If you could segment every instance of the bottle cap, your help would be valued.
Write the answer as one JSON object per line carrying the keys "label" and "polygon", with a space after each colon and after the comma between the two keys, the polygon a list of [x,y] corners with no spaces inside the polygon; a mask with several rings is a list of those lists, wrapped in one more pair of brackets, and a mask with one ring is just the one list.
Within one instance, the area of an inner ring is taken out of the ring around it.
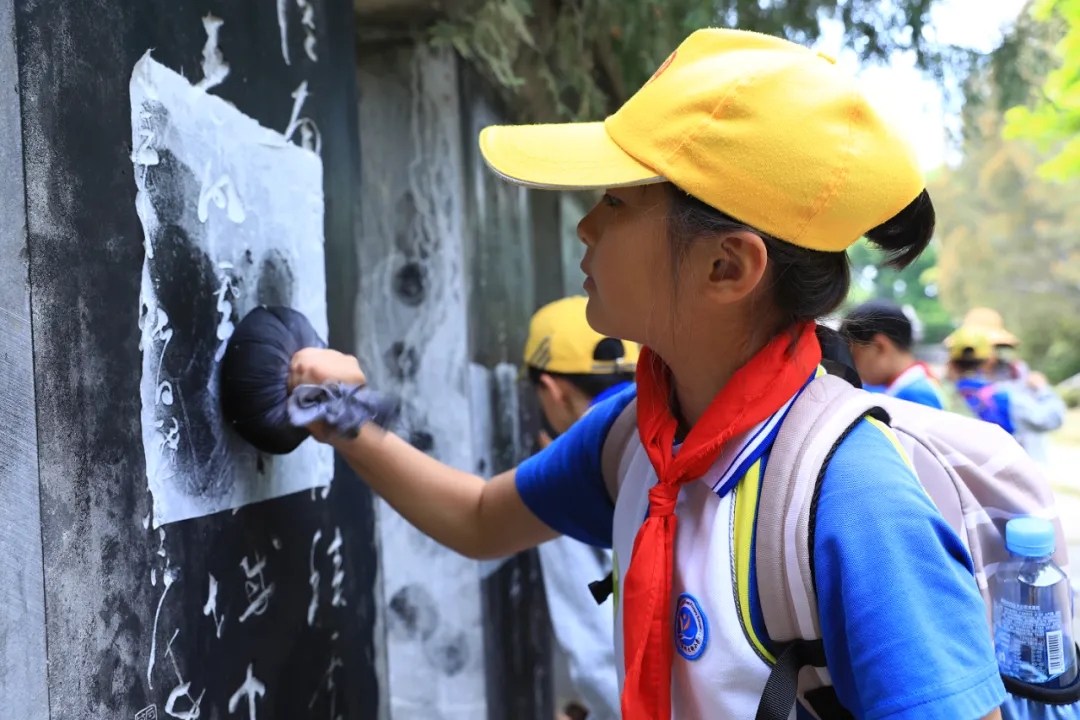
{"label": "bottle cap", "polygon": [[1056,537],[1054,525],[1048,520],[1035,517],[1023,517],[1009,520],[1006,525],[1006,547],[1010,552],[1027,557],[1045,557],[1053,554],[1055,549]]}

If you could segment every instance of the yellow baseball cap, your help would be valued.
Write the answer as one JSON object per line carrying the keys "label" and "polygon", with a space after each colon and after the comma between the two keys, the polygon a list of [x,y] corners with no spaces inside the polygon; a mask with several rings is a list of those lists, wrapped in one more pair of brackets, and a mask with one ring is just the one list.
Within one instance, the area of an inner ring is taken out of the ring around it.
{"label": "yellow baseball cap", "polygon": [[918,197],[926,185],[913,149],[896,128],[871,107],[852,77],[827,56],[782,39],[745,31],[710,29],[692,33],[634,96],[604,122],[488,127],[479,134],[480,149],[488,165],[506,180],[538,189],[576,190],[632,186],[667,181],[733,218],[795,245],[822,251],[843,251],[868,231],[892,218]]}
{"label": "yellow baseball cap", "polygon": [[963,358],[966,351],[970,351],[970,359],[981,360],[989,360],[992,354],[992,344],[989,336],[984,329],[976,326],[961,326],[949,336],[948,341],[949,355],[951,360],[958,360]]}
{"label": "yellow baseball cap", "polygon": [[552,373],[571,374],[613,374],[619,372],[634,372],[641,348],[635,343],[622,341],[624,357],[614,360],[598,360],[594,358],[598,344],[607,338],[591,328],[586,319],[587,297],[575,296],[555,301],[545,306],[535,313],[531,320],[524,353],[524,362],[528,366]]}

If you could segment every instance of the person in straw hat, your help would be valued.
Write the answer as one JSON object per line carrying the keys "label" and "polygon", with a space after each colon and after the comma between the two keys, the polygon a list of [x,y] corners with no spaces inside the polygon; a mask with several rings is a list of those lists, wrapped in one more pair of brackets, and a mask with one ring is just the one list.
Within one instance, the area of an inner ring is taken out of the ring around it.
{"label": "person in straw hat", "polygon": [[1045,465],[1049,460],[1049,433],[1060,428],[1065,420],[1067,409],[1062,399],[1056,394],[1044,374],[1030,369],[1015,353],[1019,339],[1005,328],[1000,314],[990,308],[975,308],[968,312],[961,327],[944,340],[952,358],[978,337],[979,352],[983,354],[979,366],[964,374],[957,384],[972,411],[980,418],[998,424],[1011,433],[1032,458]]}

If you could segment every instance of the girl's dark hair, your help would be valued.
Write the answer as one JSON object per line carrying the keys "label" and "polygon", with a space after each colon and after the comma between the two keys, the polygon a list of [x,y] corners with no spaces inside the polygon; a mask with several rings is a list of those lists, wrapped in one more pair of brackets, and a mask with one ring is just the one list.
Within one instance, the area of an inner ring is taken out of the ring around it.
{"label": "girl's dark hair", "polygon": [[[828,252],[806,249],[773,237],[725,214],[669,183],[667,187],[671,206],[669,225],[676,269],[684,256],[688,245],[700,236],[738,231],[750,231],[760,236],[767,247],[775,304],[781,315],[779,331],[800,323],[826,316],[840,307],[848,294],[851,276],[846,252]],[[867,232],[866,238],[886,254],[886,266],[901,269],[913,262],[931,241],[935,224],[935,212],[926,190],[893,218]]]}

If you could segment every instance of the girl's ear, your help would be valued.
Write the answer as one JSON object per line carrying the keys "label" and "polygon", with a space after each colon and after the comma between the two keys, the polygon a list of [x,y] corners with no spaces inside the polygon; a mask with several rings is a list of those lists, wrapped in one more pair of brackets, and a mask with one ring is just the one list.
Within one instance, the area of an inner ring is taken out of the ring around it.
{"label": "girl's ear", "polygon": [[709,278],[709,293],[719,301],[726,303],[736,302],[751,294],[760,283],[768,267],[768,253],[764,242],[760,236],[750,231],[737,231],[726,234],[715,246]]}

